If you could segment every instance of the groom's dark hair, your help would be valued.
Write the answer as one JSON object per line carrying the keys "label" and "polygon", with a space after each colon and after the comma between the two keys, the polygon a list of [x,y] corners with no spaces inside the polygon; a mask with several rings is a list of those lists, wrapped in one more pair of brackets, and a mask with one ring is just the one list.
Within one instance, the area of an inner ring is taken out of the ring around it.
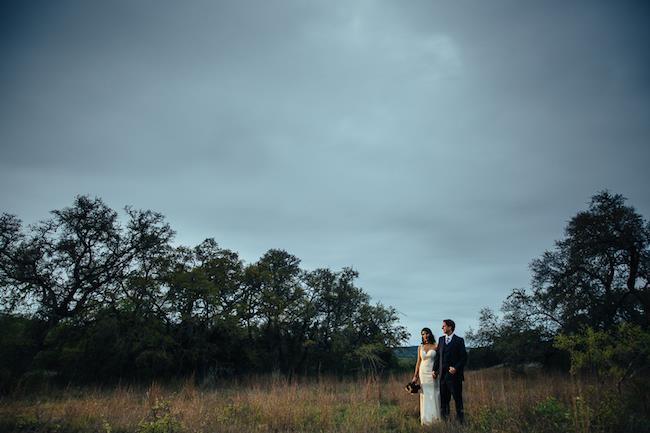
{"label": "groom's dark hair", "polygon": [[454,330],[455,332],[455,322],[453,320],[449,319],[442,320],[444,321],[447,326],[451,327],[453,333]]}

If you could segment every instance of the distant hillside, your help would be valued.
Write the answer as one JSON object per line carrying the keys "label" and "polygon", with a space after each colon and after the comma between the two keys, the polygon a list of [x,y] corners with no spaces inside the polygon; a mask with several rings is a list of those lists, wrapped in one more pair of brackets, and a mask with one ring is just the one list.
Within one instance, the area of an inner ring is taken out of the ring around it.
{"label": "distant hillside", "polygon": [[414,359],[418,356],[417,355],[418,346],[409,346],[407,347],[401,347],[395,348],[394,347],[393,352],[397,358],[401,358]]}
{"label": "distant hillside", "polygon": [[[401,358],[416,359],[417,355],[418,346],[406,346],[408,347],[403,347],[393,348],[393,352],[397,358]],[[468,353],[473,349],[468,346],[466,349]]]}

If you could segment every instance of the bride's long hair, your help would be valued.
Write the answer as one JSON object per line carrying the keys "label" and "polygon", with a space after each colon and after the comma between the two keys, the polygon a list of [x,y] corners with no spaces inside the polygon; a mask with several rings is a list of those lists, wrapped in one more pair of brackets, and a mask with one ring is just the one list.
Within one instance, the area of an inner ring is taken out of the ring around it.
{"label": "bride's long hair", "polygon": [[[421,333],[424,332],[429,336],[428,344],[435,344],[435,337],[432,332],[430,328],[429,328],[426,327],[421,330]],[[424,344],[426,343],[424,337],[422,337],[422,344]]]}

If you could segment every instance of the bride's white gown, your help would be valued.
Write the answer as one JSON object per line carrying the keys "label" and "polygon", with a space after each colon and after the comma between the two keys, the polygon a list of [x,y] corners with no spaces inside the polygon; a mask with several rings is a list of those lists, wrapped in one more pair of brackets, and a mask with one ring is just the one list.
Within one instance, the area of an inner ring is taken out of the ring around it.
{"label": "bride's white gown", "polygon": [[436,351],[431,348],[428,352],[420,345],[421,357],[421,361],[419,369],[419,376],[421,388],[420,399],[420,410],[421,424],[430,424],[434,421],[440,419],[440,399],[439,380],[433,380],[432,374],[433,370],[433,363]]}

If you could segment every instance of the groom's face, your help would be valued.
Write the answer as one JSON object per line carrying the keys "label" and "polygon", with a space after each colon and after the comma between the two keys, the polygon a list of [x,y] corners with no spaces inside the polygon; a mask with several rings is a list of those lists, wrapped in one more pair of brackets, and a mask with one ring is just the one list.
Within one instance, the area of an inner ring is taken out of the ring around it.
{"label": "groom's face", "polygon": [[450,335],[451,333],[451,328],[444,322],[442,322],[442,332],[446,335]]}

